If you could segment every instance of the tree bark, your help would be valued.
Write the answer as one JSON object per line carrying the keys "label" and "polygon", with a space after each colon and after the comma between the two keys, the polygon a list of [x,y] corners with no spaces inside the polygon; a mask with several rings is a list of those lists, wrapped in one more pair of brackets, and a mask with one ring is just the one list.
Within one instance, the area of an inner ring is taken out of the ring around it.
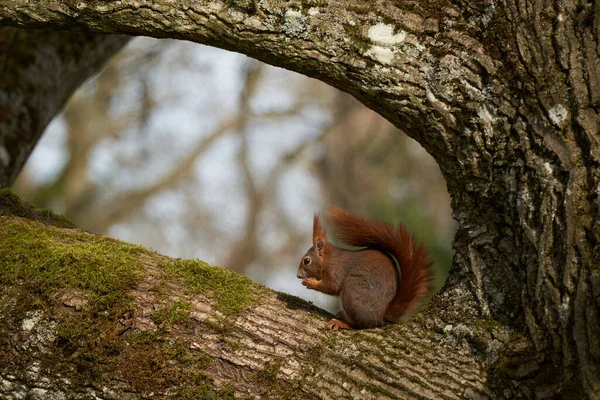
{"label": "tree bark", "polygon": [[75,89],[97,72],[108,59],[128,42],[129,38],[125,36],[85,34],[74,32],[52,32],[36,30],[23,30],[0,26],[0,187],[6,187],[14,181],[49,122],[56,116]]}
{"label": "tree bark", "polygon": [[[0,392],[2,399],[35,398],[75,399],[80,398],[122,399],[155,398],[229,398],[230,394],[243,398],[356,398],[367,399],[400,398],[454,399],[495,397],[497,389],[489,385],[491,374],[476,347],[499,349],[510,337],[505,328],[477,322],[477,306],[464,282],[450,291],[457,305],[448,308],[448,294],[440,298],[441,309],[428,312],[403,324],[380,329],[336,333],[322,329],[329,315],[298,298],[269,290],[233,273],[196,262],[189,269],[172,272],[172,264],[180,262],[142,249],[75,229],[46,211],[38,211],[20,203],[13,195],[5,192],[0,194],[0,249]],[[72,276],[93,274],[98,267],[100,275],[94,283]],[[188,276],[197,272],[202,278],[199,286]],[[203,286],[210,279],[218,280],[217,288]],[[451,324],[453,312],[460,312],[462,319]],[[112,285],[110,273],[126,285]],[[465,320],[480,325],[475,329],[467,328]],[[62,270],[56,279],[52,279],[54,268]],[[132,279],[127,273],[132,271],[141,272]],[[229,312],[240,303],[246,307]],[[218,286],[226,286],[226,291],[218,293]],[[88,249],[93,248],[95,258],[91,258]],[[68,258],[61,255],[68,248]]]}
{"label": "tree bark", "polygon": [[[439,320],[451,332],[478,332],[479,319],[493,320],[509,338],[497,345],[468,346],[470,356],[481,367],[474,375],[483,379],[486,390],[475,391],[482,396],[508,396],[515,391],[527,397],[584,396],[600,399],[600,2],[565,0],[560,4],[546,0],[392,2],[347,0],[337,2],[284,2],[273,0],[260,2],[266,19],[249,12],[249,5],[212,1],[175,5],[165,0],[65,4],[59,1],[27,2],[9,0],[0,9],[0,23],[23,28],[70,29],[75,27],[86,31],[180,38],[241,52],[266,62],[316,77],[354,95],[418,141],[437,161],[448,183],[454,215],[460,225],[454,243],[456,253],[448,284],[420,320],[395,327],[399,333],[418,332],[418,337],[436,334],[431,321]],[[380,381],[402,382],[402,369],[396,377],[376,369]],[[447,365],[456,365],[462,349],[445,354]],[[431,383],[438,391],[448,387],[445,382]],[[332,361],[328,364],[336,373],[345,373]],[[466,301],[469,318],[458,302]],[[416,398],[422,393],[405,386]]]}

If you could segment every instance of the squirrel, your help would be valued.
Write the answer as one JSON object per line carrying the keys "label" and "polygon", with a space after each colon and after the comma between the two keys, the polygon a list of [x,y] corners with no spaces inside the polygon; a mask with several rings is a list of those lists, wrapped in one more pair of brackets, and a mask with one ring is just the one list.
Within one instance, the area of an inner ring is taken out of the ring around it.
{"label": "squirrel", "polygon": [[[341,241],[348,245],[365,248],[360,250],[346,250],[335,246],[328,242],[325,229],[321,225],[319,215],[315,214],[313,224],[313,245],[302,258],[297,271],[297,278],[303,279],[302,284],[308,288],[331,295],[340,296],[342,310],[326,324],[326,328],[335,330],[373,328],[396,322],[402,317],[415,311],[431,290],[433,274],[427,252],[423,246],[416,243],[413,237],[403,225],[394,226],[388,223],[360,218],[340,208],[332,206],[325,212],[331,224]],[[399,275],[394,258],[400,266]]]}

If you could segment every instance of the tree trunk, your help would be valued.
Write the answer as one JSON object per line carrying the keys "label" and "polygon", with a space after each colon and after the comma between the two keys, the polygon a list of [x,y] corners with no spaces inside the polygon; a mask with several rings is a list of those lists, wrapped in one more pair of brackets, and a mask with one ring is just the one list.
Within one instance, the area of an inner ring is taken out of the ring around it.
{"label": "tree trunk", "polygon": [[125,36],[84,34],[75,32],[53,32],[0,27],[0,187],[6,187],[14,181],[47,125],[56,116],[75,89],[97,72],[108,59],[128,42],[129,38]]}
{"label": "tree trunk", "polygon": [[[600,119],[598,114],[600,105],[600,3],[570,0],[559,3],[543,0],[528,1],[419,2],[359,1],[284,3],[264,0],[260,5],[267,19],[248,13],[251,7],[212,1],[175,6],[165,0],[81,3],[72,7],[50,0],[33,4],[10,0],[0,10],[0,22],[18,27],[55,29],[73,27],[99,32],[181,38],[242,52],[258,59],[315,77],[350,93],[420,142],[439,164],[446,179],[459,229],[454,244],[457,254],[446,287],[424,314],[412,321],[384,331],[374,330],[335,336],[335,340],[352,340],[361,352],[379,348],[381,352],[355,355],[352,369],[342,369],[354,348],[335,347],[320,360],[325,370],[315,385],[331,392],[311,392],[320,397],[355,394],[351,376],[369,376],[385,386],[387,397],[432,397],[446,390],[461,398],[474,394],[495,397],[517,394],[536,398],[558,396],[600,398]],[[404,337],[420,338],[412,355],[405,367],[392,345]],[[430,364],[440,355],[448,367],[442,375]],[[304,364],[297,347],[286,358]],[[467,376],[482,384],[446,380]],[[304,328],[304,320],[290,323],[298,333]],[[469,374],[451,368],[470,368]]]}

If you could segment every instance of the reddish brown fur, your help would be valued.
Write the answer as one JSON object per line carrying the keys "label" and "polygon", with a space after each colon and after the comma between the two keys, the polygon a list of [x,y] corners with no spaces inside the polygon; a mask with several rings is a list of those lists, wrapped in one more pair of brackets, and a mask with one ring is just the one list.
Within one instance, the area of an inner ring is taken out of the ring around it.
{"label": "reddish brown fur", "polygon": [[357,217],[337,207],[332,206],[327,210],[327,215],[340,240],[349,245],[375,249],[392,254],[398,262],[401,274],[400,281],[400,286],[393,301],[389,306],[386,315],[386,320],[395,321],[402,316],[414,312],[418,307],[421,301],[427,296],[431,289],[431,283],[433,275],[431,268],[433,263],[429,261],[427,251],[423,246],[416,243],[413,236],[401,224],[396,227],[389,223],[374,221]]}
{"label": "reddish brown fur", "polygon": [[322,240],[326,240],[326,231],[322,226],[319,216],[316,212],[313,219],[313,244],[314,246],[316,238],[321,238]]}
{"label": "reddish brown fur", "polygon": [[[402,225],[396,228],[389,224],[359,218],[339,208],[331,207],[327,214],[340,239],[352,246],[366,247],[366,249],[355,251],[344,250],[328,243],[325,231],[317,214],[314,218],[313,229],[313,245],[301,260],[297,275],[309,289],[317,290],[327,294],[340,296],[342,308],[336,319],[331,321],[327,326],[334,329],[359,328],[366,328],[384,325],[384,321],[396,322],[399,317],[415,311],[420,302],[429,293],[432,274],[425,249],[415,243],[413,238]],[[392,254],[398,260],[401,270],[400,284],[398,287],[398,273],[394,263],[388,254]]]}

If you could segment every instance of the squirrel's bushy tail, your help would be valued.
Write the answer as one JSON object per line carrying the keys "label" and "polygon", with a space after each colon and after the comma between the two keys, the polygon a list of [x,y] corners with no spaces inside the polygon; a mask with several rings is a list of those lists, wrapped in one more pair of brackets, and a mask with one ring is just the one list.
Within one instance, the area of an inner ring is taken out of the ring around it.
{"label": "squirrel's bushy tail", "polygon": [[401,275],[400,284],[395,297],[388,307],[385,316],[386,320],[395,321],[402,316],[414,312],[422,300],[430,293],[433,274],[431,268],[433,263],[429,261],[427,251],[423,246],[416,243],[412,235],[401,225],[395,227],[391,224],[357,217],[337,207],[332,206],[327,209],[327,216],[339,239],[349,245],[375,249],[392,254],[399,263]]}

